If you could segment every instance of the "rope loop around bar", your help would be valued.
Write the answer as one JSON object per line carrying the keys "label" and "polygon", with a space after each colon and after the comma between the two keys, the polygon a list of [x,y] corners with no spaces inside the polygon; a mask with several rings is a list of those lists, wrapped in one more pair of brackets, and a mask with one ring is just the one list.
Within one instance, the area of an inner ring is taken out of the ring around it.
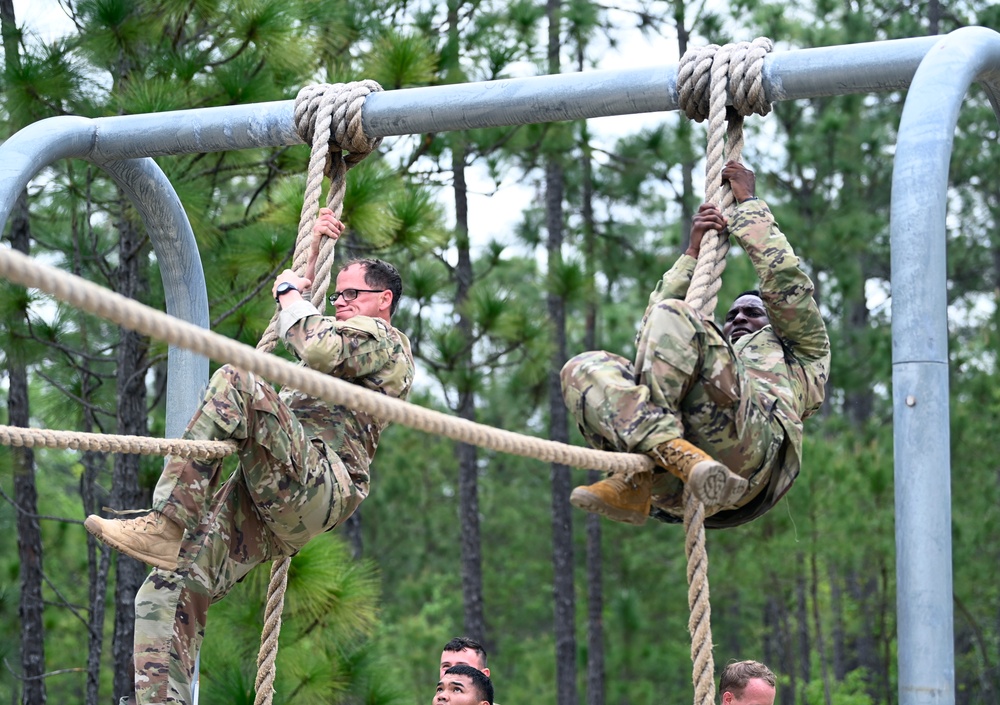
{"label": "rope loop around bar", "polygon": [[[753,41],[720,46],[715,44],[689,50],[681,59],[678,72],[678,90],[680,107],[690,119],[700,122],[709,119],[706,164],[706,201],[717,204],[725,213],[735,205],[731,190],[722,183],[721,173],[727,160],[740,160],[743,144],[743,117],[752,114],[766,115],[772,109],[764,94],[762,79],[763,59],[774,45],[769,38],[758,38]],[[684,492],[688,593],[694,705],[714,705],[715,699],[714,662],[712,654],[711,609],[704,521],[706,514],[704,504],[686,487]],[[727,234],[711,230],[704,235],[697,263],[685,300],[704,319],[713,320],[729,245]],[[733,108],[726,107],[729,97]]]}

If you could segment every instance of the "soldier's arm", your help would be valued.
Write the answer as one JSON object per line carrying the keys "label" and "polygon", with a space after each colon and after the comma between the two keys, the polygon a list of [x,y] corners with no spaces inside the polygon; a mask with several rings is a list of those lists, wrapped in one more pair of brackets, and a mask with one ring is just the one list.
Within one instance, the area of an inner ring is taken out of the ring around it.
{"label": "soldier's arm", "polygon": [[695,268],[696,260],[686,254],[682,254],[670,269],[663,275],[650,295],[647,309],[667,299],[683,299],[686,294]]}
{"label": "soldier's arm", "polygon": [[727,220],[717,206],[711,203],[702,203],[692,220],[689,246],[670,270],[666,272],[651,294],[647,308],[646,315],[653,306],[667,299],[682,299],[686,296],[696,265],[704,235],[710,231],[723,232],[727,224]]}
{"label": "soldier's arm", "polygon": [[696,262],[695,258],[682,254],[672,267],[663,276],[659,281],[650,296],[636,336],[637,345],[652,309],[659,303],[668,299],[684,299],[693,274]]}
{"label": "soldier's arm", "polygon": [[800,262],[787,240],[776,224],[769,208],[763,200],[753,199],[739,204],[730,220],[730,232],[740,243],[752,261],[761,283],[760,290],[772,327],[788,350],[805,366],[815,363],[825,380],[830,352],[830,345],[824,321],[813,298],[814,285],[800,266]]}
{"label": "soldier's arm", "polygon": [[282,310],[278,322],[279,334],[287,347],[310,368],[346,379],[354,379],[374,374],[388,365],[393,355],[393,344],[388,335],[388,329],[371,318],[364,316],[357,316],[346,321],[338,321],[333,318],[324,316],[309,302],[301,300]]}

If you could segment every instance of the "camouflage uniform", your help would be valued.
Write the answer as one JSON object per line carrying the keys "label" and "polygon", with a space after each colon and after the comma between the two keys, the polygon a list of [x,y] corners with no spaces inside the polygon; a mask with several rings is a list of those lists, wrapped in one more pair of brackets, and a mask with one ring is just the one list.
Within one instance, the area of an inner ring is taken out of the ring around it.
{"label": "camouflage uniform", "polygon": [[[761,281],[760,290],[770,324],[730,345],[713,322],[705,321],[683,301],[695,267],[695,259],[683,254],[653,290],[637,338],[637,356],[634,363],[608,352],[588,352],[572,358],[561,371],[564,398],[588,443],[602,449],[643,453],[678,437],[686,438],[750,482],[750,489],[738,504],[707,518],[706,526],[731,526],[751,520],[769,509],[788,489],[800,470],[803,421],[823,404],[831,351],[824,323],[812,296],[813,286],[763,200],[753,199],[738,205],[728,227],[749,256]],[[667,522],[683,516],[680,481],[665,472],[655,474],[652,515]]]}
{"label": "camouflage uniform", "polygon": [[[369,493],[369,466],[386,421],[285,388],[279,395],[268,383],[244,371],[225,365],[213,375],[202,406],[189,423],[184,438],[239,441],[239,467],[216,493],[220,461],[170,459],[154,491],[153,507],[185,527],[177,572],[153,569],[136,596],[135,665],[137,703],[189,703],[195,657],[202,641],[209,605],[220,599],[259,563],[296,554],[312,537],[329,530],[348,518]],[[360,316],[343,321],[325,317],[303,300],[286,308],[279,319],[279,332],[285,343],[308,367],[399,399],[408,396],[415,370],[408,338],[382,320]]]}

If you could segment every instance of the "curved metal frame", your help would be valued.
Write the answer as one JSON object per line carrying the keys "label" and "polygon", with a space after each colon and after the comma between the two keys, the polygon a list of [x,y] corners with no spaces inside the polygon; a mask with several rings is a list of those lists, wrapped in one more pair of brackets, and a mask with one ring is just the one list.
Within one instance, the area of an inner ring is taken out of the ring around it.
{"label": "curved metal frame", "polygon": [[[59,159],[78,158],[87,160],[104,169],[127,195],[142,217],[156,253],[164,286],[167,313],[203,327],[209,328],[206,282],[195,239],[185,211],[168,179],[152,158],[101,158],[95,154],[98,131],[97,121],[76,117],[60,117],[34,123],[15,134],[0,147],[0,222],[6,222],[14,201],[31,180],[46,167]],[[166,436],[178,437],[183,433],[187,420],[197,407],[208,376],[208,359],[171,345],[168,351],[167,409]]]}
{"label": "curved metal frame", "polygon": [[[764,63],[764,87],[770,101],[910,88],[899,129],[894,167],[891,216],[893,316],[893,402],[894,406],[899,692],[901,705],[945,705],[954,703],[946,280],[944,231],[948,165],[959,107],[972,81],[982,83],[1000,117],[1000,33],[971,26],[947,35],[769,54]],[[56,159],[82,157],[107,170],[138,208],[152,239],[163,274],[168,313],[205,327],[209,326],[204,274],[190,225],[175,192],[151,156],[301,144],[293,125],[293,101],[94,119],[61,116],[30,125],[0,146],[0,222],[6,222],[16,197],[32,178]],[[391,91],[368,96],[362,119],[367,133],[373,137],[610,116],[677,109],[676,65],[655,68],[569,74]],[[170,349],[167,436],[178,436],[196,405],[209,368],[205,359]]]}

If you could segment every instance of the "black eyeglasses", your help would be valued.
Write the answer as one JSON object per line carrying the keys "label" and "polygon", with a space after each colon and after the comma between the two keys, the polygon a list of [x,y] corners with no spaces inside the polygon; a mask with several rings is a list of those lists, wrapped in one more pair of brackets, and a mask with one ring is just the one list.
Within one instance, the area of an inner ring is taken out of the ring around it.
{"label": "black eyeglasses", "polygon": [[349,288],[342,291],[335,291],[330,297],[330,303],[335,305],[337,300],[340,296],[344,297],[345,301],[349,302],[355,300],[360,293],[380,293],[387,290],[384,289],[378,290]]}

